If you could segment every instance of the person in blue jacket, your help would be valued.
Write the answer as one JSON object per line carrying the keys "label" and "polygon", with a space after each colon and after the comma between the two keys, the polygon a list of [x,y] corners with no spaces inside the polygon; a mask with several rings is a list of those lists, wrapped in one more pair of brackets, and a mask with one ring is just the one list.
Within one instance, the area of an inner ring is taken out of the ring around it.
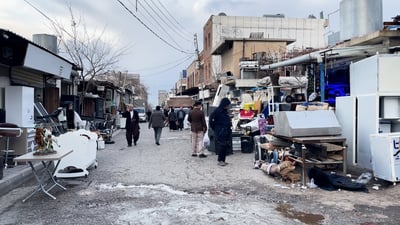
{"label": "person in blue jacket", "polygon": [[209,126],[213,129],[214,133],[215,141],[215,149],[218,154],[218,165],[223,166],[228,165],[225,161],[227,154],[232,142],[232,132],[231,128],[232,126],[231,119],[229,115],[228,110],[231,104],[230,100],[227,98],[223,98],[220,103],[218,107],[212,112],[209,118]]}

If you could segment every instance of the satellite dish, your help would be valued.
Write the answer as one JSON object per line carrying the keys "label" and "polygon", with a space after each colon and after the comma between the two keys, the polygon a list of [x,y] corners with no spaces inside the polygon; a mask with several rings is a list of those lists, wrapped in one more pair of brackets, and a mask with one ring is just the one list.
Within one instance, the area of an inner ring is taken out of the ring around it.
{"label": "satellite dish", "polygon": [[217,15],[220,16],[227,16],[226,13],[222,12],[221,12]]}

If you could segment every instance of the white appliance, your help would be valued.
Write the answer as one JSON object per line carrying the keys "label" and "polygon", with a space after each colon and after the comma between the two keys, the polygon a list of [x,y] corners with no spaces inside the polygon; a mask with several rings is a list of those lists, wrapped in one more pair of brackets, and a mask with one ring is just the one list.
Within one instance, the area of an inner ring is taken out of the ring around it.
{"label": "white appliance", "polygon": [[388,181],[392,182],[396,182],[400,181],[400,149],[399,147],[400,133],[383,133],[379,134],[374,134],[370,136],[371,151],[372,159],[372,165],[373,169],[374,177],[382,179]]}
{"label": "white appliance", "polygon": [[226,97],[229,91],[229,86],[228,86],[224,84],[220,84],[217,89],[216,94],[215,94],[212,106],[218,107],[220,103],[221,100],[225,97]]}
{"label": "white appliance", "polygon": [[30,128],[34,127],[34,88],[22,86],[7,86],[5,89],[5,100],[6,118],[6,122],[15,124],[21,127]]}
{"label": "white appliance", "polygon": [[347,162],[360,168],[372,169],[372,161],[370,139],[370,134],[378,134],[382,132],[400,132],[400,90],[398,86],[400,79],[399,73],[400,69],[400,56],[392,54],[378,54],[362,60],[361,60],[350,65],[350,96],[336,97],[336,105],[335,112],[338,120],[342,127],[342,136],[346,138],[347,144]]}
{"label": "white appliance", "polygon": [[55,138],[59,146],[54,145],[55,150],[60,149],[73,150],[73,152],[64,157],[60,162],[58,169],[54,174],[54,177],[61,178],[88,177],[89,172],[87,169],[93,167],[97,168],[97,161],[96,157],[97,153],[97,134],[83,129],[79,129],[81,130],[72,131],[62,134]]}
{"label": "white appliance", "polygon": [[316,110],[314,111],[281,111],[273,113],[275,134],[288,137],[299,137],[312,136],[335,135],[341,135],[341,127],[333,111],[329,110]]}

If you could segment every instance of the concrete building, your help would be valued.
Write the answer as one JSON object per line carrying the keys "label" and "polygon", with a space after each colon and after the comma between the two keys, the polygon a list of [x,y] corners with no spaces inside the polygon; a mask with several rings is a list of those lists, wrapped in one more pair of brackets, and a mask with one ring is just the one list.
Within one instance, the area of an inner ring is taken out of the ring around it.
{"label": "concrete building", "polygon": [[164,107],[166,104],[168,97],[168,91],[164,90],[158,90],[158,105],[162,107]]}
{"label": "concrete building", "polygon": [[[192,63],[187,70],[188,72],[188,84],[187,91],[193,90],[203,86],[207,89],[213,89],[217,80],[217,75],[230,71],[234,76],[239,77],[239,61],[246,58],[250,59],[253,58],[253,54],[264,52],[272,56],[278,60],[288,50],[296,51],[306,49],[318,49],[326,46],[326,42],[324,36],[324,29],[327,25],[327,19],[316,19],[315,17],[303,18],[286,18],[283,14],[271,15],[266,15],[259,17],[229,16],[221,12],[219,15],[212,15],[205,24],[203,28],[203,49],[200,55],[200,59]],[[225,52],[231,55],[223,62],[221,59],[220,51],[233,46],[235,50]],[[265,44],[270,42],[269,47]]]}
{"label": "concrete building", "polygon": [[[213,82],[217,73],[226,72],[222,70],[221,57],[212,54],[215,48],[227,39],[268,39],[273,40],[292,39],[296,40],[286,48],[289,50],[294,49],[304,49],[311,48],[315,49],[322,48],[326,46],[324,35],[324,29],[327,24],[327,19],[305,18],[307,19],[287,18],[283,15],[265,15],[261,17],[228,16],[221,14],[217,16],[212,15],[206,23],[203,29],[203,44],[204,48],[203,53],[204,77],[205,83]],[[252,53],[261,52],[260,45],[251,49]],[[278,54],[287,50],[285,49],[270,51],[270,54]]]}

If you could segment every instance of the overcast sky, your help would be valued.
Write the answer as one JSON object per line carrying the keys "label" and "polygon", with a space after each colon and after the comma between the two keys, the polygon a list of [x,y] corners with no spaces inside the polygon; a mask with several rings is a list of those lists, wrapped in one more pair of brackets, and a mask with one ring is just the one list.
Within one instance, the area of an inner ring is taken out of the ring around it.
{"label": "overcast sky", "polygon": [[[194,34],[198,35],[199,50],[202,51],[202,34],[203,26],[211,15],[217,15],[221,12],[231,16],[261,16],[265,14],[283,14],[289,18],[305,18],[311,14],[319,17],[321,10],[325,17],[331,20],[330,30],[339,31],[339,15],[338,11],[340,0],[1,0],[0,9],[0,27],[11,31],[31,40],[33,35],[42,33],[53,34],[49,21],[45,16],[38,12],[38,10],[53,20],[60,21],[67,26],[71,23],[67,5],[72,7],[75,15],[83,17],[86,25],[93,31],[100,31],[105,29],[107,40],[112,40],[116,47],[129,47],[127,54],[122,57],[116,69],[140,74],[142,83],[149,89],[149,102],[156,106],[158,90],[170,90],[179,78],[181,71],[187,67],[194,59]],[[383,0],[383,21],[391,21],[394,16],[400,14],[400,5],[399,0]]]}

